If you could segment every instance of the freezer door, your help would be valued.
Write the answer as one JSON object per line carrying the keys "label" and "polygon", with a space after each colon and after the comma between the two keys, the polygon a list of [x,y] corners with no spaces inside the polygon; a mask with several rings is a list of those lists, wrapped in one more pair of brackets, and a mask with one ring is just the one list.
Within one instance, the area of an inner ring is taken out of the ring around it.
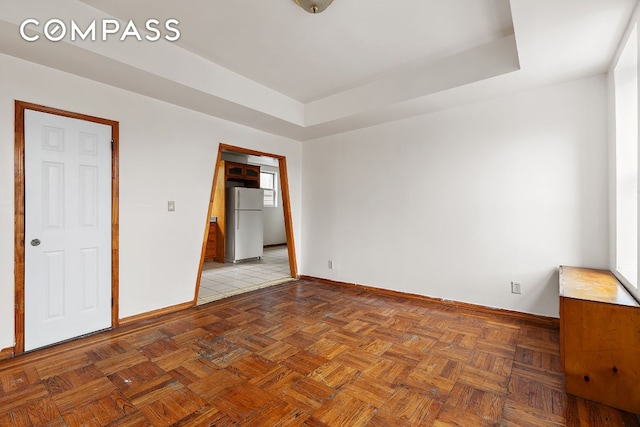
{"label": "freezer door", "polygon": [[234,221],[234,252],[232,261],[236,261],[244,259],[260,257],[263,255],[263,222],[262,211],[252,211],[236,210],[234,213],[235,216]]}
{"label": "freezer door", "polygon": [[235,187],[234,190],[234,197],[231,198],[235,204],[235,209],[244,210],[262,210],[264,205],[264,190],[251,188]]}

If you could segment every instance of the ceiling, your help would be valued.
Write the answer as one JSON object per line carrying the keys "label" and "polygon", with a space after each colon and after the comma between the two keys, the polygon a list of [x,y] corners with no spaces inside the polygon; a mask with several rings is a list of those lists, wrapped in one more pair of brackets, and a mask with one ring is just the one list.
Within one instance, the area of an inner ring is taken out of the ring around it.
{"label": "ceiling", "polygon": [[252,0],[192,0],[186,8],[174,0],[82,0],[86,3],[122,19],[132,19],[143,22],[150,16],[166,19],[173,17],[179,20],[182,33],[177,45],[305,104],[369,82],[421,61],[432,60],[464,51],[514,33],[508,0],[471,1],[467,0],[407,1],[336,0],[324,13],[316,15],[305,13],[291,0],[256,1]]}
{"label": "ceiling", "polygon": [[[0,1],[0,52],[32,61],[296,140],[307,140],[490,98],[538,86],[605,72],[638,0],[405,0],[400,1],[336,0],[325,12],[315,15],[304,12],[293,0],[191,0],[187,2],[168,0],[26,0],[18,2]],[[177,42],[99,41],[62,41],[55,44],[43,38],[30,44],[19,37],[18,27],[24,19],[34,17],[44,22],[53,17],[80,23],[115,17],[126,23],[132,18],[141,29],[148,18],[178,19],[181,36]]]}

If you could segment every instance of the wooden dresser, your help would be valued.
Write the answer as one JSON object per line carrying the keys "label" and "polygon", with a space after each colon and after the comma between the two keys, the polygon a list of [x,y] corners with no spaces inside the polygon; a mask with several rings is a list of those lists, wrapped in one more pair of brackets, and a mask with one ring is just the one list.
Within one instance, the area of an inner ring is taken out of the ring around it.
{"label": "wooden dresser", "polygon": [[636,413],[640,413],[640,306],[619,282],[610,271],[561,266],[559,274],[560,316],[560,339],[561,363],[565,376],[565,385],[567,393],[614,407]]}

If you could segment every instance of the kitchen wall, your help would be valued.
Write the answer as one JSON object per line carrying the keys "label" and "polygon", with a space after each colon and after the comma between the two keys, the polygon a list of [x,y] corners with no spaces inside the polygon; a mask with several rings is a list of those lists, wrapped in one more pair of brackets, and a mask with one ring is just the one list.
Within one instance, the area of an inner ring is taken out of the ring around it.
{"label": "kitchen wall", "polygon": [[[14,340],[14,149],[14,99],[20,100],[120,121],[120,317],[126,317],[190,301],[194,298],[195,285],[215,163],[220,142],[287,156],[294,231],[299,242],[301,219],[301,146],[299,142],[272,135],[132,93],[7,56],[0,55],[0,194],[0,323],[0,349],[13,346]],[[175,200],[176,212],[167,212],[167,200]]]}
{"label": "kitchen wall", "polygon": [[279,168],[271,166],[261,166],[261,170],[275,172],[277,177],[277,189],[276,193],[277,201],[275,207],[265,207],[263,212],[264,218],[264,245],[274,245],[286,243],[286,234],[284,220],[284,216],[280,176],[279,172]]}
{"label": "kitchen wall", "polygon": [[[558,317],[558,285],[557,268],[559,264],[606,268],[608,264],[607,122],[606,79],[602,75],[409,119],[303,143],[303,273],[308,275],[434,297]],[[522,282],[522,295],[510,294],[510,281]],[[329,269],[327,260],[334,260],[334,269]]]}

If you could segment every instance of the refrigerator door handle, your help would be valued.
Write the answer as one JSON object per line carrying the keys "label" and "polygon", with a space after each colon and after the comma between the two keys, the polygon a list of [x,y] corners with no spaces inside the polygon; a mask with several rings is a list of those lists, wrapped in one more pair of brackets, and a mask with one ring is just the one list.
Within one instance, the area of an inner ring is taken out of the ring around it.
{"label": "refrigerator door handle", "polygon": [[237,191],[237,208],[235,209],[240,209],[241,203],[241,196],[242,192],[241,191]]}
{"label": "refrigerator door handle", "polygon": [[240,212],[238,209],[236,212],[236,219],[237,217],[236,224],[236,229],[239,230],[240,228]]}

